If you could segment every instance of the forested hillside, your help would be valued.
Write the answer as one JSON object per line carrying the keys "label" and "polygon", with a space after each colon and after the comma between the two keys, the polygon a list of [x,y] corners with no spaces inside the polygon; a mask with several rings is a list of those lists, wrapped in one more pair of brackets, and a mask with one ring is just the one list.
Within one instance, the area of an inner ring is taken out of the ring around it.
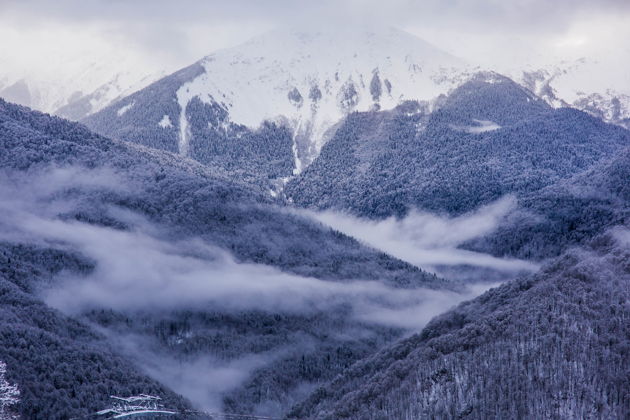
{"label": "forested hillside", "polygon": [[5,410],[16,412],[23,419],[62,419],[91,414],[110,405],[110,395],[134,395],[142,393],[160,395],[168,406],[178,409],[190,408],[190,403],[144,373],[129,361],[116,354],[114,346],[107,342],[104,336],[96,333],[84,324],[48,307],[31,293],[33,286],[40,281],[49,281],[50,276],[62,270],[82,271],[90,269],[90,263],[72,254],[55,249],[10,243],[3,239],[0,243],[0,360],[6,363],[6,380],[17,385],[19,391],[18,402]]}
{"label": "forested hillside", "polygon": [[494,232],[486,237],[477,239],[463,245],[468,248],[503,256],[512,256],[529,259],[542,259],[557,256],[569,246],[579,244],[588,240],[612,226],[630,223],[630,149],[626,148],[616,155],[575,176],[521,197],[519,201],[520,210],[515,212]]}
{"label": "forested hillside", "polygon": [[398,419],[421,418],[452,419],[556,418],[625,419],[630,411],[630,349],[628,345],[630,338],[630,265],[630,230],[626,227],[615,228],[592,240],[587,247],[572,249],[546,266],[537,275],[504,284],[434,319],[420,333],[354,365],[328,385],[314,392],[308,401],[294,409],[289,418],[338,419]]}
{"label": "forested hillside", "polygon": [[[2,182],[2,236],[5,297],[9,300],[0,359],[8,364],[8,378],[19,387],[23,395],[17,410],[50,418],[79,415],[102,407],[111,394],[158,393],[174,406],[187,404],[131,367],[131,362],[178,392],[190,392],[197,407],[280,415],[312,389],[404,333],[404,328],[377,320],[379,305],[417,304],[427,287],[455,301],[462,299],[448,282],[363,245],[324,226],[277,207],[267,197],[216,168],[210,168],[172,154],[112,140],[93,134],[81,125],[0,102],[0,122]],[[187,368],[200,378],[210,378],[222,366],[231,366],[235,378],[217,391],[215,381],[204,382],[194,392],[179,387],[178,371]]]}
{"label": "forested hillside", "polygon": [[553,109],[531,93],[505,77],[492,73],[481,73],[438,101],[434,111],[429,112],[426,104],[410,102],[390,112],[355,113],[348,116],[331,140],[326,144],[317,160],[299,176],[291,180],[286,187],[285,194],[296,205],[310,208],[346,210],[363,217],[381,218],[406,215],[411,208],[451,214],[461,214],[509,194],[521,195],[531,193],[586,170],[600,160],[610,157],[630,144],[630,132],[617,126],[608,125],[585,113],[569,108]]}
{"label": "forested hillside", "polygon": [[195,234],[233,253],[239,260],[274,265],[289,272],[329,279],[382,279],[392,284],[418,285],[431,283],[440,286],[440,281],[416,268],[361,245],[356,240],[340,234],[307,219],[278,209],[266,194],[261,194],[249,188],[246,182],[232,179],[231,175],[217,168],[200,165],[191,160],[121,142],[116,142],[94,134],[79,124],[52,117],[0,101],[1,134],[3,139],[0,166],[8,174],[15,170],[33,173],[53,167],[105,168],[113,170],[112,177],[120,176],[135,190],[77,191],[78,187],[65,192],[73,198],[74,207],[63,216],[100,225],[122,227],[107,214],[107,206],[112,205],[134,211],[157,223],[164,223],[177,235]]}

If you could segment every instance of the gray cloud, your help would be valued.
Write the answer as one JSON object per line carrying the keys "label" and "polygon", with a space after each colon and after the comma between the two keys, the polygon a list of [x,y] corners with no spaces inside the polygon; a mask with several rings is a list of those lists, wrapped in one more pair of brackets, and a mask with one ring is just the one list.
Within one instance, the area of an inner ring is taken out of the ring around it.
{"label": "gray cloud", "polygon": [[[80,72],[93,61],[103,64],[110,72],[100,76],[104,84],[123,69],[143,76],[158,71],[172,72],[195,61],[217,49],[234,46],[275,27],[303,28],[307,25],[324,28],[328,25],[348,27],[359,24],[400,27],[472,63],[488,66],[523,64],[536,60],[537,65],[598,54],[604,46],[609,48],[608,56],[626,48],[625,41],[629,35],[630,2],[623,0],[586,1],[582,0],[510,0],[399,0],[383,1],[369,0],[267,1],[241,0],[226,1],[166,0],[111,1],[103,0],[5,0],[0,3],[0,36],[12,41],[0,46],[2,66],[13,81],[25,78],[43,83],[59,79],[62,73]],[[117,54],[129,59],[128,69],[113,65]],[[577,49],[569,47],[576,39],[589,41]],[[60,68],[49,75],[50,63],[55,63]]]}
{"label": "gray cloud", "polygon": [[120,231],[73,222],[26,217],[22,217],[22,228],[30,235],[40,236],[49,241],[61,242],[77,249],[98,263],[95,272],[86,277],[59,276],[55,286],[45,292],[45,300],[52,306],[70,313],[79,313],[94,308],[110,308],[121,311],[150,310],[169,310],[210,307],[220,311],[238,311],[259,310],[276,313],[310,313],[329,310],[340,304],[350,305],[358,319],[406,328],[420,328],[432,317],[459,302],[475,295],[478,291],[473,289],[465,290],[461,293],[423,289],[394,289],[374,281],[331,282],[288,274],[271,267],[255,264],[236,263],[228,253],[195,239],[172,242],[148,234],[137,227],[135,231]]}
{"label": "gray cloud", "polygon": [[270,1],[240,0],[228,1],[212,0],[200,2],[195,0],[182,0],[175,2],[168,0],[125,1],[121,0],[58,0],[54,2],[43,0],[5,0],[0,6],[0,11],[31,19],[37,17],[68,22],[76,21],[85,22],[103,21],[133,23],[203,23],[209,25],[224,23],[228,21],[263,21],[275,24],[290,24],[296,20],[340,20],[381,22],[400,25],[419,24],[437,25],[447,23],[467,24],[487,31],[493,29],[486,24],[493,23],[505,29],[517,26],[524,29],[545,27],[550,30],[564,26],[578,15],[597,13],[626,13],[630,11],[630,2],[623,0],[600,0],[595,2],[586,0],[515,0],[511,1],[491,0],[393,0],[388,2],[372,0],[324,0],[315,2],[303,0],[274,0]]}

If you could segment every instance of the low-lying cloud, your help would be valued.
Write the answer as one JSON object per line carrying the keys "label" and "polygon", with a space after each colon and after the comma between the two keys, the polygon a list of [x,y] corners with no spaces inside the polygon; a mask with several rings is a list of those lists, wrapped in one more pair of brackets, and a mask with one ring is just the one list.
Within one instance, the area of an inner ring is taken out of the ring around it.
{"label": "low-lying cloud", "polygon": [[410,263],[426,269],[433,270],[440,266],[457,266],[461,265],[492,269],[507,272],[533,271],[538,268],[535,264],[523,260],[500,258],[459,248],[462,243],[491,234],[499,225],[517,206],[516,197],[508,196],[470,213],[456,217],[446,217],[418,211],[412,211],[406,217],[399,219],[392,217],[382,220],[361,219],[344,213],[331,211],[315,212],[309,211],[305,213],[336,230],[354,237],[371,246]]}
{"label": "low-lying cloud", "polygon": [[228,360],[208,355],[195,355],[184,358],[158,351],[150,339],[144,336],[132,334],[119,335],[106,330],[102,330],[117,347],[121,352],[136,362],[145,372],[177,393],[185,396],[194,403],[197,408],[211,412],[220,412],[223,408],[223,395],[239,387],[249,378],[253,371],[266,365],[284,355],[286,349],[279,349],[270,352],[254,354],[245,354],[240,357]]}
{"label": "low-lying cloud", "polygon": [[171,242],[150,235],[139,230],[122,231],[75,222],[35,219],[25,219],[23,227],[30,235],[40,235],[49,241],[60,241],[77,249],[96,262],[96,268],[89,276],[65,274],[59,277],[56,286],[46,291],[45,300],[52,306],[69,313],[80,313],[93,308],[109,308],[120,311],[193,309],[208,308],[221,311],[247,311],[254,310],[278,313],[308,313],[331,310],[340,305],[351,305],[357,318],[375,323],[407,328],[420,328],[433,316],[446,310],[454,304],[477,294],[473,289],[461,293],[424,289],[398,289],[389,287],[377,281],[332,282],[289,274],[269,266],[236,262],[229,254],[197,239]]}
{"label": "low-lying cloud", "polygon": [[[433,317],[460,302],[474,297],[491,285],[465,287],[462,291],[394,288],[377,281],[356,280],[345,282],[328,281],[285,273],[274,267],[236,261],[229,253],[199,238],[191,237],[183,239],[169,233],[168,229],[150,222],[138,214],[99,202],[100,195],[113,193],[134,194],[136,186],[111,169],[87,170],[83,168],[58,168],[48,171],[0,178],[0,241],[63,249],[79,253],[94,263],[94,269],[87,273],[60,272],[51,282],[41,286],[41,294],[46,303],[70,315],[82,316],[96,309],[104,309],[135,316],[176,317],[177,311],[201,311],[236,314],[259,311],[271,314],[294,314],[304,316],[327,314],[349,317],[350,326],[337,332],[350,340],[356,340],[375,326],[395,327],[411,333],[419,330]],[[176,346],[172,348],[144,331],[126,332],[97,326],[123,354],[132,359],[148,374],[190,399],[198,408],[221,411],[224,395],[249,381],[254,371],[280,359],[295,357],[297,347],[301,354],[308,353],[310,336],[299,332],[285,344],[261,353],[249,353],[253,349],[244,349],[239,357],[211,354],[211,350],[178,354]],[[402,227],[392,220],[378,228],[382,231],[413,227],[416,235],[410,236],[416,243],[452,246],[489,229],[501,210],[499,206],[464,220],[455,221],[456,231],[444,234],[450,223],[427,216],[410,219]],[[58,215],[71,214],[75,204],[85,205],[85,196],[90,197],[89,206],[97,206],[126,228],[117,229],[83,222]],[[278,408],[264,406],[261,410],[267,414]],[[312,382],[299,385],[307,392]],[[362,221],[353,226],[360,229]],[[431,235],[431,241],[422,232]]]}
{"label": "low-lying cloud", "polygon": [[[238,262],[227,252],[198,238],[176,239],[166,230],[136,215],[111,206],[109,216],[121,220],[128,229],[115,229],[57,217],[58,210],[67,211],[73,202],[64,200],[63,192],[78,188],[89,189],[95,198],[94,205],[98,205],[98,190],[113,190],[129,184],[108,170],[89,171],[79,168],[66,168],[32,176],[17,183],[6,183],[0,187],[6,199],[1,205],[0,239],[73,249],[96,263],[94,270],[88,274],[61,273],[52,286],[43,292],[47,303],[67,313],[76,314],[95,308],[107,308],[121,311],[205,308],[221,311],[259,311],[295,313],[309,313],[328,310],[340,305],[349,306],[358,320],[405,328],[421,328],[429,318],[478,293],[476,289],[467,289],[460,292],[423,289],[397,289],[376,281],[364,281],[360,278],[347,282],[328,281],[286,273],[270,266]],[[457,234],[443,235],[447,225],[439,225],[440,219],[415,218],[406,222],[433,235],[432,243],[447,245],[458,243],[463,237],[471,237],[493,224],[487,220],[488,214],[498,213],[504,204],[467,219],[476,222],[466,228],[463,219]],[[399,229],[397,222],[388,221],[381,228]],[[410,237],[418,243],[428,240],[416,230],[417,236]]]}

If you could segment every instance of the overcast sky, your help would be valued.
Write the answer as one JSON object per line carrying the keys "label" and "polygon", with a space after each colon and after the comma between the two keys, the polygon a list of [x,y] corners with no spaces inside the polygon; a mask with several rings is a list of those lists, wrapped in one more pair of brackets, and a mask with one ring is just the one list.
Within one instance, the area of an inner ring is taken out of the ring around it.
{"label": "overcast sky", "polygon": [[571,58],[583,55],[611,55],[611,51],[628,50],[627,41],[630,34],[630,0],[321,0],[317,1],[283,0],[203,0],[0,0],[0,63],[6,71],[19,71],[44,72],[47,66],[56,69],[79,65],[86,60],[97,60],[118,55],[118,62],[130,66],[160,67],[171,71],[188,64],[217,49],[236,45],[251,37],[275,27],[298,26],[303,22],[376,23],[394,26],[407,30],[462,58],[484,63],[495,62],[510,63],[536,60],[542,55],[546,61],[550,55]]}

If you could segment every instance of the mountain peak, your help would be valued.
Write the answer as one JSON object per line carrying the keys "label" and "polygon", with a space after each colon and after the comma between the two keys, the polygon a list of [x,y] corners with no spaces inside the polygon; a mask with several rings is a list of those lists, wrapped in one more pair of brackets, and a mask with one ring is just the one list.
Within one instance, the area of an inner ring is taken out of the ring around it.
{"label": "mountain peak", "polygon": [[530,91],[507,77],[492,71],[482,71],[474,74],[465,82],[452,91],[450,95],[441,102],[440,109],[442,113],[447,113],[459,123],[468,123],[474,120],[492,121],[496,124],[507,125],[519,120],[523,115],[531,116],[549,109],[549,105]]}
{"label": "mountain peak", "polygon": [[216,101],[226,108],[231,122],[255,128],[264,121],[281,119],[293,131],[296,173],[298,173],[316,157],[329,135],[329,130],[349,112],[376,109],[392,109],[407,99],[426,100],[447,92],[461,82],[468,66],[463,61],[404,31],[389,27],[362,27],[350,26],[332,29],[327,27],[284,28],[273,30],[236,47],[215,52],[201,60],[206,72],[180,92],[180,104],[186,104],[196,96],[207,102]]}
{"label": "mountain peak", "polygon": [[[362,27],[350,26],[334,29],[306,27],[302,28],[281,28],[263,34],[235,47],[218,51],[207,56],[194,65],[194,71],[181,71],[163,79],[90,118],[91,125],[110,137],[131,139],[145,144],[147,138],[157,138],[157,146],[206,162],[218,139],[246,131],[250,133],[280,128],[290,143],[283,153],[292,156],[288,173],[274,174],[272,179],[286,179],[301,172],[318,156],[322,147],[334,133],[336,127],[349,113],[393,109],[407,100],[431,100],[454,89],[470,76],[470,67],[463,61],[404,31],[387,27]],[[159,121],[171,121],[171,125],[163,127]]]}
{"label": "mountain peak", "polygon": [[399,55],[408,56],[425,61],[439,60],[441,65],[463,66],[464,61],[445,52],[418,37],[397,28],[385,26],[363,26],[351,25],[346,27],[312,26],[291,27],[274,29],[252,39],[238,46],[218,51],[205,58],[210,59],[227,55],[239,54],[251,57],[263,57],[270,59],[283,61],[299,56],[309,56],[318,62],[326,63],[332,58],[356,58],[360,56],[373,58],[377,55],[395,56]]}

